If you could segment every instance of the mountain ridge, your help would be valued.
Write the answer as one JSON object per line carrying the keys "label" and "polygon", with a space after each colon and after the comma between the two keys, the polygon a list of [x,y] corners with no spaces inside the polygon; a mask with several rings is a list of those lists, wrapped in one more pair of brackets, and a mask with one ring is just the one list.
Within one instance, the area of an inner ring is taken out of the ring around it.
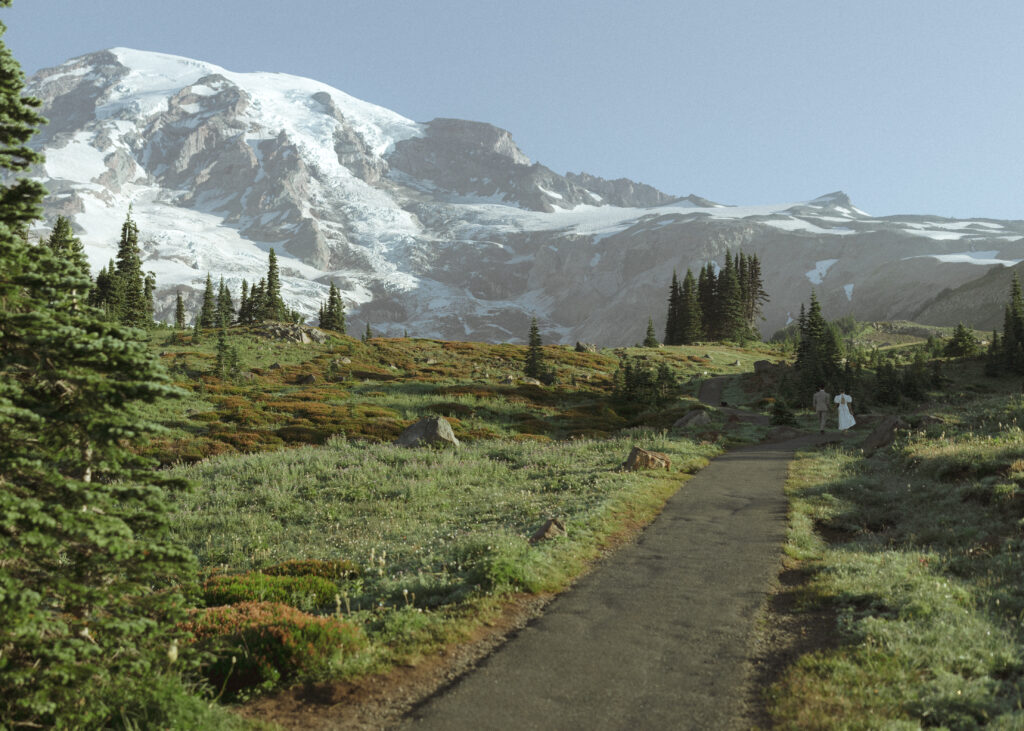
{"label": "mountain ridge", "polygon": [[28,92],[41,98],[50,123],[32,143],[48,157],[35,173],[52,191],[45,204],[46,217],[69,216],[96,270],[113,255],[120,225],[131,203],[142,237],[146,268],[157,274],[158,316],[167,318],[179,289],[194,309],[207,272],[224,275],[230,287],[264,275],[267,249],[278,251],[286,300],[311,317],[333,281],[341,288],[354,328],[369,322],[376,332],[475,340],[522,341],[532,316],[540,319],[547,341],[619,344],[639,340],[649,315],[660,328],[671,269],[697,268],[741,249],[761,257],[769,301],[762,330],[767,334],[788,322],[813,286],[830,316],[849,314],[873,320],[882,312],[903,318],[919,310],[943,288],[955,288],[982,275],[990,266],[1011,266],[1024,258],[1024,223],[974,219],[960,221],[933,216],[871,217],[838,191],[804,202],[762,206],[727,206],[693,195],[681,198],[627,179],[609,180],[585,173],[558,174],[521,152],[509,132],[484,122],[439,118],[422,124],[311,79],[263,72],[242,74],[183,57],[117,48],[78,57],[30,78]]}

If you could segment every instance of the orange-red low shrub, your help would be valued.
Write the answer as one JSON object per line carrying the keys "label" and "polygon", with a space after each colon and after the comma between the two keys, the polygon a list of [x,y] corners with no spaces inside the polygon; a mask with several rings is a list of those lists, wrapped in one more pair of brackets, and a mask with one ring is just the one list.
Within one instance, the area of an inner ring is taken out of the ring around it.
{"label": "orange-red low shrub", "polygon": [[224,690],[226,696],[233,697],[246,690],[268,690],[283,683],[299,680],[316,680],[324,677],[339,664],[343,656],[366,646],[366,640],[359,628],[336,617],[312,616],[282,604],[263,602],[248,602],[236,605],[196,610],[183,626],[204,649],[212,650],[217,658],[207,669],[207,676],[213,687]]}

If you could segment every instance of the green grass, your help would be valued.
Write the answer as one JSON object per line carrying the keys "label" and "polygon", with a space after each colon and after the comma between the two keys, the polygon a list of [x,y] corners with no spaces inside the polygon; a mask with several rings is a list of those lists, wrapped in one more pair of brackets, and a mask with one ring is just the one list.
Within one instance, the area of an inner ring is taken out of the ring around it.
{"label": "green grass", "polygon": [[1024,405],[1016,381],[982,381],[972,363],[958,369],[958,381],[936,397],[926,413],[934,419],[911,418],[918,426],[901,436],[894,447],[865,460],[854,444],[801,454],[792,467],[789,486],[792,519],[786,552],[814,575],[800,596],[807,606],[827,608],[835,613],[837,646],[802,656],[769,692],[769,709],[777,726],[787,728],[916,728],[920,726],[1021,728],[1024,724],[1024,655],[1021,650],[1024,609],[1024,458]]}
{"label": "green grass", "polygon": [[[561,443],[503,440],[474,442],[457,450],[415,449],[336,439],[321,447],[304,447],[267,454],[227,455],[172,470],[200,487],[177,499],[174,530],[206,568],[221,575],[269,568],[289,560],[348,560],[358,569],[337,581],[339,605],[325,597],[304,610],[326,613],[339,612],[362,626],[370,642],[365,650],[347,657],[337,673],[342,677],[377,671],[461,637],[498,605],[494,603],[512,592],[556,592],[582,572],[618,533],[650,521],[673,492],[722,448],[716,443],[699,443],[640,428],[607,440],[573,440]],[[614,471],[634,444],[669,453],[673,460],[673,473],[631,473]],[[567,525],[568,536],[532,545],[526,540],[549,517],[558,517]],[[261,590],[285,600],[290,590],[276,583]],[[308,590],[301,601],[313,601],[314,590]]]}

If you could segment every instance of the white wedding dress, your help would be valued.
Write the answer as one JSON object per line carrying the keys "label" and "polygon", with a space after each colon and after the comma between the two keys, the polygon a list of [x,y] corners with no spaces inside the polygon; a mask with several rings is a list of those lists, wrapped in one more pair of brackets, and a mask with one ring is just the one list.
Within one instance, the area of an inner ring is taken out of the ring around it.
{"label": "white wedding dress", "polygon": [[841,430],[846,430],[854,426],[856,422],[852,414],[848,405],[852,402],[852,398],[845,393],[841,393],[834,398],[834,402],[838,405],[838,428]]}

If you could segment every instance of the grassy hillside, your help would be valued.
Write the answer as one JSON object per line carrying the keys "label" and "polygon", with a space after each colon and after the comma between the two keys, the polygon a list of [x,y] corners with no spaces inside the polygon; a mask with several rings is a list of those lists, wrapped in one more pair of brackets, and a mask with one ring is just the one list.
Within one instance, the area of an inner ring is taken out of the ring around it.
{"label": "grassy hillside", "polygon": [[789,574],[805,574],[806,581],[788,590],[799,634],[818,637],[817,649],[800,657],[769,690],[772,721],[781,728],[975,728],[989,723],[998,728],[1020,728],[1024,721],[1024,656],[1021,652],[1024,587],[1021,558],[1024,547],[1024,407],[1018,378],[986,378],[980,361],[963,361],[945,369],[948,381],[905,416],[909,424],[892,447],[866,458],[854,443],[803,453],[790,469],[791,527],[787,549]]}
{"label": "grassy hillside", "polygon": [[[671,424],[694,407],[701,379],[733,373],[732,401],[759,398],[743,385],[756,360],[781,357],[772,347],[732,348],[718,345],[580,353],[562,346],[545,347],[545,359],[555,378],[549,386],[522,383],[523,346],[410,339],[355,339],[335,334],[319,345],[268,340],[259,330],[234,328],[226,342],[238,352],[241,373],[229,379],[213,376],[218,337],[211,330],[195,345],[189,333],[153,331],[151,343],[187,396],[155,406],[151,414],[168,429],[146,449],[195,488],[174,498],[176,536],[200,559],[205,606],[189,624],[200,644],[217,658],[207,669],[208,682],[226,698],[241,698],[297,681],[348,678],[389,670],[466,636],[513,594],[556,592],[586,569],[603,548],[653,519],[667,498],[695,471],[732,442],[758,437],[749,426],[730,424],[712,408],[712,422],[687,433],[672,433]],[[612,381],[622,356],[652,370],[666,363],[680,383],[678,391],[659,403],[636,403],[613,396]],[[444,415],[463,444],[458,450],[398,447],[390,444],[404,429],[425,415]],[[672,458],[673,471],[634,473],[616,471],[634,445],[665,452]],[[533,544],[528,540],[548,519],[558,519],[565,534]]]}
{"label": "grassy hillside", "polygon": [[[152,413],[169,431],[150,445],[148,452],[165,464],[193,461],[218,454],[262,451],[306,444],[322,444],[336,436],[373,442],[392,442],[405,428],[427,414],[445,415],[460,440],[601,438],[632,426],[668,427],[692,406],[699,380],[706,375],[749,372],[755,359],[780,359],[778,351],[761,346],[748,349],[720,347],[628,348],[581,354],[566,346],[545,346],[545,356],[556,377],[551,387],[522,384],[521,373],[526,346],[428,340],[375,338],[365,342],[337,334],[322,344],[301,344],[268,339],[252,328],[231,328],[227,344],[237,350],[243,374],[235,379],[220,379],[211,375],[216,358],[217,334],[209,330],[198,345],[192,345],[192,335],[161,330],[152,333],[153,345],[179,385],[188,391],[188,398],[157,405]],[[654,369],[665,361],[683,384],[679,400],[659,409],[624,403],[609,405],[613,375],[623,354]]]}

